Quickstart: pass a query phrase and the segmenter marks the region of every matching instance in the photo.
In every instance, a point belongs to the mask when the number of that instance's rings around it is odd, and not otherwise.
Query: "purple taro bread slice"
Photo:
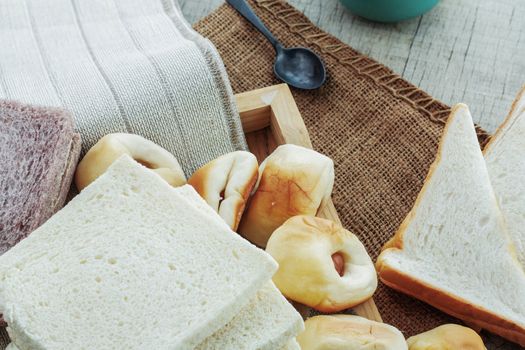
[[[79,134],[75,132],[71,115],[63,109],[31,106],[11,101],[0,100],[0,256],[32,232],[63,206],[67,196],[80,152],[81,142]]]

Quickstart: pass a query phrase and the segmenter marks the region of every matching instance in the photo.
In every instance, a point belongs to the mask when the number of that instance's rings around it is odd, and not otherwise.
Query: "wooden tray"
[[[242,124],[250,151],[256,155],[260,163],[279,145],[288,143],[310,148],[312,147],[308,132],[291,93],[286,83],[238,94],[235,96]],[[372,298],[353,309],[356,314],[376,321],[383,321]],[[317,215],[334,221],[341,224],[336,210],[331,200],[323,203]]]

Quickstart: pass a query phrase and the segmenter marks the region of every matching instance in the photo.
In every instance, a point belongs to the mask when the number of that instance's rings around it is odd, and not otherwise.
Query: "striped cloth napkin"
[[[116,132],[129,132],[139,134],[161,145],[175,155],[188,175],[204,163],[226,152],[246,148],[245,142],[230,86],[221,60],[212,44],[194,31],[184,19],[174,0],[1,0],[0,8],[0,98],[20,100],[27,103],[65,107],[74,114],[76,126],[83,140],[82,148],[84,153],[105,134]]]

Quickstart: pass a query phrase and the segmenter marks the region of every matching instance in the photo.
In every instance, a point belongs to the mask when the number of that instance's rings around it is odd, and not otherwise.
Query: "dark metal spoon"
[[[282,44],[276,39],[252,10],[245,0],[225,0],[232,6],[267,38],[274,47],[277,55],[274,64],[274,74],[281,80],[296,88],[305,89],[314,89],[318,88],[325,82],[326,76],[326,70],[323,62],[319,56],[311,50],[302,47],[292,48],[284,48]]]

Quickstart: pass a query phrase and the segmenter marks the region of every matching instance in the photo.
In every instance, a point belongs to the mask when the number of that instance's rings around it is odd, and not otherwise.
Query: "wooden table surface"
[[[291,4],[303,12],[318,26],[360,51],[387,65],[408,80],[449,105],[461,102],[468,103],[475,121],[492,133],[505,116],[515,95],[525,83],[525,0],[443,0],[430,12],[418,18],[395,24],[385,24],[373,23],[352,15],[336,0],[289,0]],[[196,22],[221,4],[224,0],[179,0],[184,14],[190,23]]]

